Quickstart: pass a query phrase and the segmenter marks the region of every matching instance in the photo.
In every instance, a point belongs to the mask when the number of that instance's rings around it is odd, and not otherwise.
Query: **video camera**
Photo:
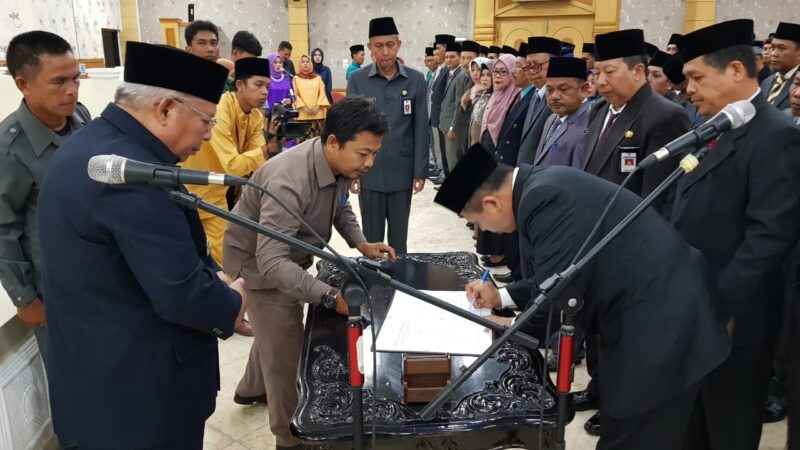
[[[281,123],[276,135],[280,139],[285,139],[289,140],[303,137],[311,126],[311,122],[299,122],[295,120],[300,116],[297,110],[288,108],[281,103],[275,103],[271,110],[271,119],[276,119]]]

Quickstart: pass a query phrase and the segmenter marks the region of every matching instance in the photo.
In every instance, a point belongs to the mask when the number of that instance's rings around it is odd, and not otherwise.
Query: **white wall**
[[[121,22],[119,0],[1,0],[0,5],[0,59],[4,59],[8,43],[12,37],[23,32],[34,30],[44,30],[54,32],[70,42],[78,59],[104,58],[101,28],[121,29]]]
[[[644,30],[646,40],[664,50],[672,33],[682,33],[685,10],[684,0],[622,0],[620,14],[620,29],[639,28]]]

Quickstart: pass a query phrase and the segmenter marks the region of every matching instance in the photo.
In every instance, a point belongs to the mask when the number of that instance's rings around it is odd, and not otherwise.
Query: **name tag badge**
[[[364,99],[372,103],[376,103],[377,99],[374,97],[364,97]]]
[[[411,99],[407,98],[403,98],[402,100],[403,106],[403,114],[407,116],[412,114],[412,104]]]
[[[634,171],[637,165],[637,153],[631,152],[622,152],[620,162],[620,169],[622,173],[630,173]]]

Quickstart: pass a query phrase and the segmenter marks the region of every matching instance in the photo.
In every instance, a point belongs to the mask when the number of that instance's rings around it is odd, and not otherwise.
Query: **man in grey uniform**
[[[373,168],[360,179],[354,181],[350,192],[359,194],[363,230],[367,240],[371,242],[383,242],[388,221],[388,243],[399,254],[408,253],[406,245],[412,193],[420,192],[424,186],[427,173],[429,132],[426,91],[424,76],[419,72],[399,63],[396,57],[402,44],[394,20],[390,17],[371,19],[369,29],[369,47],[374,62],[370,68],[353,73],[348,81],[347,96],[361,95],[376,105],[388,118],[389,128]]]
[[[47,362],[41,257],[38,229],[38,200],[39,186],[50,164],[51,158],[64,140],[90,120],[88,110],[78,103],[79,68],[69,43],[58,35],[44,31],[32,31],[15,36],[9,44],[7,52],[8,69],[23,97],[18,109],[0,122],[0,281],[17,309],[17,314],[23,323],[33,328],[43,360]]]

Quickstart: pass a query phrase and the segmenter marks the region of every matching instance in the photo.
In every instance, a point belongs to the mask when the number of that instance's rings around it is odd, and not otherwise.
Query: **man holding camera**
[[[308,140],[275,158],[254,173],[250,181],[273,194],[286,208],[252,187],[245,187],[233,211],[237,215],[259,222],[263,225],[318,247],[323,245],[294,215],[300,217],[324,239],[329,242],[334,226],[347,243],[368,258],[395,260],[395,250],[384,243],[368,243],[350,206],[347,194],[354,180],[363,177],[373,166],[388,128],[386,117],[377,107],[362,97],[342,99],[331,107],[320,138]],[[269,399],[269,426],[276,439],[277,449],[302,448],[299,440],[290,433],[289,424],[298,402],[297,379],[303,336],[303,303],[312,303],[346,315],[347,306],[339,291],[306,272],[314,260],[311,254],[233,224],[226,229],[223,262],[226,272],[244,278],[246,292],[253,296],[249,313],[255,332],[255,338],[245,373],[236,389],[234,401],[240,404],[264,403]]]

